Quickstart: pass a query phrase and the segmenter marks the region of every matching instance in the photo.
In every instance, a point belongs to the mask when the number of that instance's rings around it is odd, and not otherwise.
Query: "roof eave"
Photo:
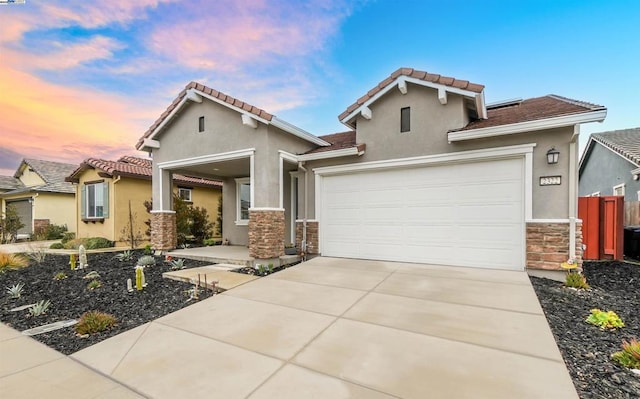
[[[473,99],[476,105],[479,118],[486,119],[487,115],[486,110],[486,106],[484,100],[484,89],[479,92],[471,91],[419,79],[411,77],[405,75],[401,75],[396,78],[386,86],[361,104],[346,116],[339,121],[349,127],[355,130],[355,118],[362,112],[363,108],[369,107],[373,103],[385,94],[402,84],[410,83],[439,90],[443,90],[450,93],[457,94]]]
[[[601,122],[606,118],[607,112],[607,108],[597,110],[571,114],[548,118],[482,128],[450,132],[448,134],[448,142],[453,142],[492,137],[542,130],[563,127],[592,122]]]
[[[315,153],[297,155],[297,160],[301,162],[324,159],[336,158],[340,157],[351,156],[362,156],[365,152],[364,143],[356,146],[348,148],[336,150],[319,152]]]

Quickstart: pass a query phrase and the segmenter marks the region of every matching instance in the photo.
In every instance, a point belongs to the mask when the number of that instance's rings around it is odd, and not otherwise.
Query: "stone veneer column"
[[[285,218],[284,209],[249,209],[249,216],[248,232],[249,238],[249,255],[257,259],[271,259],[284,255]]]
[[[569,234],[570,224],[568,223],[527,223],[526,232],[526,238],[527,254],[526,259],[527,267],[532,269],[561,270],[560,264],[568,260],[569,256]],[[581,266],[583,253],[582,246],[582,221],[576,221],[576,237],[575,260]]]
[[[151,243],[154,248],[158,250],[166,250],[175,249],[177,245],[176,222],[176,215],[174,211],[151,211]]]
[[[306,254],[319,254],[319,247],[318,242],[319,238],[318,233],[318,221],[307,221],[307,245]],[[303,229],[304,225],[303,221],[296,221],[296,247],[300,252],[302,249]]]

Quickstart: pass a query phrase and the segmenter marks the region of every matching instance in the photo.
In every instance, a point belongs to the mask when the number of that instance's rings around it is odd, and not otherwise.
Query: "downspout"
[[[304,209],[303,228],[302,233],[301,252],[306,253],[307,242],[306,238],[307,234],[307,229],[308,207],[308,200],[307,202],[308,194],[308,176],[307,169],[303,167],[304,162],[298,162],[298,168],[304,172]]]
[[[576,144],[579,134],[580,126],[575,124],[574,133],[569,144],[569,222],[569,258],[573,260],[576,256],[576,227],[577,205],[577,183],[576,168],[577,170],[576,153],[577,148]]]

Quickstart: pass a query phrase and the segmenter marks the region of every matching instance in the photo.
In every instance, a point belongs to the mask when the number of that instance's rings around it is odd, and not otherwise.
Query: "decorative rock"
[[[40,326],[26,330],[21,333],[24,335],[31,336],[53,331],[71,326],[77,324],[77,320],[67,320],[51,323],[46,325]]]
[[[36,304],[34,302],[33,304],[29,304],[20,306],[12,309],[9,311],[13,312],[16,312],[27,309]]]

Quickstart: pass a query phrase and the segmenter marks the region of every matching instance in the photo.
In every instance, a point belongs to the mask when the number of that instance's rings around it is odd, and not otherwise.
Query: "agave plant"
[[[144,255],[138,259],[137,264],[139,266],[147,267],[152,266],[154,266],[156,262],[154,257],[150,255]]]
[[[34,317],[42,315],[46,313],[51,304],[50,300],[41,300],[28,308],[30,315]]]
[[[20,297],[23,292],[24,285],[23,283],[19,283],[17,284],[7,288],[6,290],[8,294],[11,299],[16,299]]]
[[[114,258],[115,258],[121,262],[134,260],[133,259],[134,257],[134,255],[131,250],[126,250],[121,253],[114,256]]]

